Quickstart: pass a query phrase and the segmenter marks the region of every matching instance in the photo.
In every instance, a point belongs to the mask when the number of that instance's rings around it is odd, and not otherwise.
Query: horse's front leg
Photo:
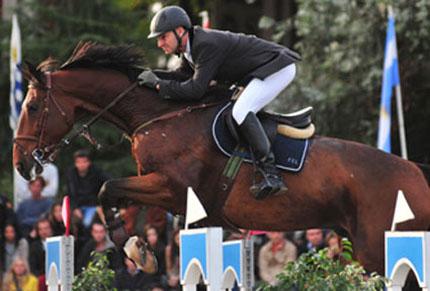
[[[133,223],[127,223],[128,227],[125,227],[124,222],[118,214],[118,211],[113,209],[125,204],[124,202],[129,201],[148,206],[159,206],[168,209],[172,209],[174,205],[172,192],[169,188],[167,182],[167,178],[157,173],[151,173],[147,175],[109,180],[105,183],[101,189],[98,196],[101,203],[106,223],[113,241],[118,248],[122,247],[133,232]],[[128,216],[134,221],[134,216]]]

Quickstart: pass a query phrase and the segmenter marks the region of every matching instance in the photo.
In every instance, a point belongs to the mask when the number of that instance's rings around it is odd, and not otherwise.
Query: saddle
[[[313,136],[315,129],[311,119],[312,107],[308,107],[299,111],[288,114],[279,114],[271,112],[260,112],[257,114],[270,140],[275,155],[277,167],[281,169],[296,172],[300,171],[303,165],[309,145],[309,138]],[[246,162],[252,162],[252,154],[247,150],[248,146],[243,142],[237,129],[237,125],[232,116],[231,112],[234,102],[229,102],[221,107],[217,112],[212,125],[212,135],[217,146],[227,157],[238,156]],[[245,149],[238,152],[238,147]]]
[[[265,111],[257,113],[258,118],[263,126],[270,141],[273,143],[277,134],[283,135],[283,136],[295,139],[304,139],[312,137],[315,132],[315,127],[312,122],[311,115],[313,111],[313,107],[307,107],[295,112],[287,114],[283,114]],[[240,136],[237,130],[237,126],[232,116],[232,106],[224,112],[222,118],[225,119],[227,126],[231,133],[238,142],[240,142]]]

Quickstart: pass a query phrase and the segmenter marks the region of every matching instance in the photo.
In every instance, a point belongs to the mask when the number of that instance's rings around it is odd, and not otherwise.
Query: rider
[[[263,177],[261,182],[251,187],[251,191],[258,200],[287,189],[278,170],[275,165],[275,160],[270,142],[256,114],[260,110],[277,96],[282,90],[286,88],[295,77],[296,69],[295,62],[301,58],[297,53],[283,46],[249,35],[211,29],[204,29],[198,26],[192,26],[189,16],[180,6],[167,6],[156,13],[151,22],[149,38],[156,38],[158,47],[162,49],[166,54],[176,54],[181,56],[181,65],[175,71],[145,70],[138,77],[139,84],[151,88],[156,89],[161,97],[168,100],[197,100],[203,97],[211,80],[235,82],[247,85],[233,107],[232,114],[241,134],[249,144],[257,161],[257,165]]]

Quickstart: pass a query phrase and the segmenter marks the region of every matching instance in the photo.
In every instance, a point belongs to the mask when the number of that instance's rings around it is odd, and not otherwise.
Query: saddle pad
[[[273,145],[273,150],[275,155],[277,167],[281,169],[294,172],[298,172],[302,169],[309,147],[309,139],[292,139],[279,134],[276,135]],[[212,133],[215,143],[222,153],[229,157],[231,157],[236,147],[237,142],[230,132],[223,117],[223,113],[231,107],[233,103],[229,102],[218,111],[212,123]],[[252,163],[251,153],[247,151],[244,153],[235,153],[236,155],[240,155],[247,163]]]

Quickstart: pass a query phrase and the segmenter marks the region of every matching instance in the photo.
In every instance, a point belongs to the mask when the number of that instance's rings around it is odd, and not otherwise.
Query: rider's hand
[[[145,86],[152,89],[156,89],[157,86],[160,80],[151,70],[145,70],[141,73],[140,73],[137,79],[140,86]]]

